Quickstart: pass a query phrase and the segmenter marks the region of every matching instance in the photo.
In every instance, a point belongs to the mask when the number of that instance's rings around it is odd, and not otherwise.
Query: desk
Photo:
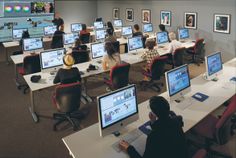
[[[175,111],[179,115],[183,116],[184,125],[183,129],[185,133],[199,122],[205,117],[219,107],[227,100],[235,94],[236,84],[234,83],[230,83],[229,80],[232,77],[236,76],[236,58],[235,58],[225,64],[224,63],[223,74],[219,76],[218,82],[208,81],[204,80],[201,75],[191,80],[192,88],[191,92],[186,95],[186,97],[190,97],[197,92],[201,92],[210,96],[205,102],[199,102],[193,99],[192,105],[182,111],[178,108],[176,103],[170,103],[171,110]],[[115,142],[120,139],[112,135],[107,136],[103,138],[99,136],[99,125],[97,122],[96,124],[70,135],[62,139],[68,149],[70,154],[74,158],[88,158],[92,157],[101,158],[127,158],[129,157],[126,153],[122,152],[118,153],[110,146]],[[139,120],[127,126],[125,130],[130,131],[137,128],[148,120],[149,120],[148,115],[149,111],[148,106],[149,103],[148,100],[139,105],[140,116]],[[160,95],[168,99],[167,92]],[[145,141],[140,145],[144,147]]]

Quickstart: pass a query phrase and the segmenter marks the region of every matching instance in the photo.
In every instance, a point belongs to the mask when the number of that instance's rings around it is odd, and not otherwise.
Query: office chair
[[[143,44],[143,48],[146,48],[146,41],[147,37],[145,36],[143,36],[142,39]]]
[[[143,74],[145,76],[151,79],[150,81],[141,81],[141,83],[140,83],[143,90],[146,88],[150,88],[154,90],[155,91],[160,92],[161,88],[158,85],[163,86],[163,83],[160,83],[154,82],[161,79],[161,76],[163,76],[165,71],[165,65],[167,61],[168,57],[167,56],[163,56],[161,57],[154,58],[150,66],[149,65],[149,69],[144,71]]]
[[[20,51],[16,51],[11,54],[13,55],[19,55],[23,54],[23,51],[21,49]]]
[[[85,44],[90,43],[90,33],[86,33],[88,34],[84,34],[80,35],[80,37],[82,44]]]
[[[86,115],[77,109],[81,108],[80,107],[81,90],[81,86],[80,82],[76,82],[76,83],[65,84],[59,85],[56,87],[55,92],[52,99],[53,99],[53,103],[58,111],[58,113],[54,113],[53,115],[53,119],[58,120],[53,126],[53,130],[56,131],[58,125],[65,121],[69,121],[72,126],[74,131],[75,131],[79,128],[78,127],[73,120],[74,119],[81,119]]]
[[[23,61],[23,65],[22,67],[18,67],[17,70],[18,74],[20,74],[22,76],[35,73],[40,72],[41,70],[39,55],[37,54],[32,54],[34,55],[29,55],[24,57]],[[24,95],[25,94],[27,89],[29,88],[27,84],[26,83],[22,84],[19,83],[19,80],[18,75],[16,79],[17,84],[17,88],[20,89],[24,88],[23,91]]]
[[[205,158],[207,154],[206,150],[202,149],[199,150],[194,154],[192,158]]]
[[[73,50],[72,53],[72,55],[75,61],[75,64],[81,63],[89,61],[90,57],[89,59],[89,51],[83,50]]]
[[[231,100],[225,111],[223,113],[221,117],[220,118],[214,117],[216,116],[210,115],[208,116],[204,119],[198,124],[196,125],[192,131],[192,132],[205,138],[205,146],[207,151],[210,155],[214,155],[226,158],[232,158],[232,156],[216,151],[215,152],[212,148],[211,150],[211,146],[215,144],[218,145],[222,145],[226,144],[229,140],[231,136],[231,126],[232,124],[231,119],[233,115],[236,111],[236,95],[234,95]]]
[[[127,86],[129,82],[129,74],[130,64],[126,63],[125,63],[123,64],[122,64],[112,67],[110,71],[110,79],[104,78],[104,83],[108,85],[111,90],[114,90]]]
[[[172,65],[172,69],[173,68],[180,66],[184,64],[184,56],[186,49],[187,48],[181,47],[183,48],[179,48],[175,50],[172,56],[170,63]]]
[[[204,39],[198,39],[193,47],[192,47],[188,49],[187,50],[186,52],[191,55],[192,59],[191,58],[191,62],[197,64],[199,67],[199,61],[197,61],[197,57],[200,58],[200,57],[203,53],[204,49]]]
[[[116,52],[120,52],[120,42],[118,41],[114,42],[112,42],[112,44]]]

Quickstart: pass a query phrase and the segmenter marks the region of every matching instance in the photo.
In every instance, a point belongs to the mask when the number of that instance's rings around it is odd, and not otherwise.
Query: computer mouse
[[[201,95],[197,94],[195,94],[195,97],[199,99],[203,98],[202,97]]]

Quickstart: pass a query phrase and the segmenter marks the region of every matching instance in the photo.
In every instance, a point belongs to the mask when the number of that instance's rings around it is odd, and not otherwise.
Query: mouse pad
[[[138,129],[143,132],[143,133],[147,135],[151,133],[151,130],[150,121],[147,121],[147,122],[140,126]]]
[[[198,92],[199,93],[194,94],[192,97],[198,101],[202,102],[206,100],[206,99],[210,97],[206,95]],[[197,95],[202,96],[200,98],[195,96]]]
[[[236,82],[236,77],[232,77],[230,80],[230,81],[235,82]]]

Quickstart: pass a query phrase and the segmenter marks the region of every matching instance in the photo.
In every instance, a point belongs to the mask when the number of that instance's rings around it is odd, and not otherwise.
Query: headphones
[[[73,57],[69,54],[66,54],[63,58],[63,64],[67,66],[72,66],[74,63],[75,62]],[[69,65],[65,62],[65,58],[68,56],[71,56],[72,60],[73,58],[73,63],[70,65]]]

